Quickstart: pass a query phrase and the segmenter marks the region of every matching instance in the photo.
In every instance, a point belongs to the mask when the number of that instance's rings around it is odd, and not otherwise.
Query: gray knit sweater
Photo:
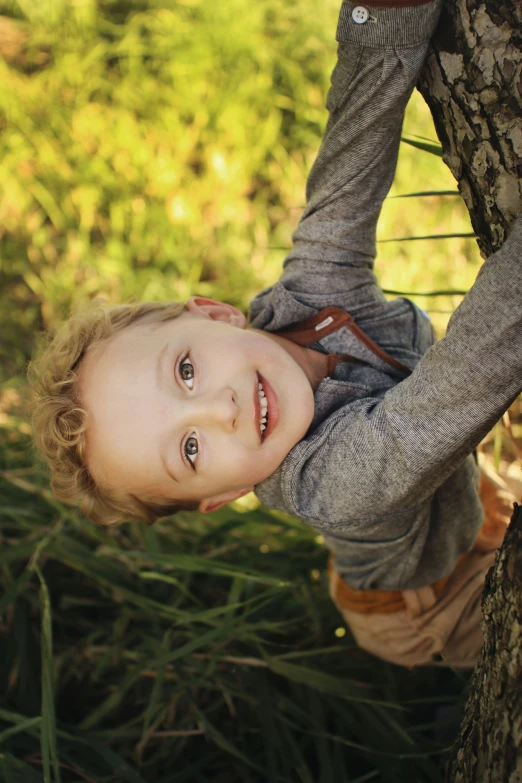
[[[251,325],[274,333],[331,305],[346,309],[373,340],[414,372],[405,379],[368,350],[346,327],[311,345],[322,352],[352,353],[369,364],[341,364],[316,389],[314,419],[304,438],[290,452],[275,473],[254,488],[258,497],[266,506],[287,511],[323,534],[334,555],[336,568],[355,589],[405,589],[429,584],[450,573],[461,553],[470,549],[484,518],[477,492],[478,469],[471,453],[522,390],[522,219],[516,220],[503,247],[484,263],[472,288],[451,317],[445,337],[437,343],[428,317],[406,297],[387,302],[373,272],[377,218],[395,172],[404,110],[424,60],[440,12],[440,0],[412,7],[390,8],[342,3],[337,31],[338,56],[326,102],[329,118],[319,153],[307,181],[307,204],[293,235],[293,247],[285,259],[280,280],[254,297],[248,319]]]

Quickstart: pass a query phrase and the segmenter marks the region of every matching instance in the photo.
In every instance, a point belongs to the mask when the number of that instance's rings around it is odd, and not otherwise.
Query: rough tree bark
[[[446,0],[433,43],[433,50],[423,70],[419,87],[432,112],[437,132],[443,146],[445,161],[457,179],[460,191],[469,210],[482,256],[486,257],[501,246],[511,223],[522,211],[522,3],[518,0]]]
[[[518,0],[446,0],[432,50],[421,75],[419,88],[431,110],[446,162],[458,181],[460,191],[469,210],[482,256],[487,257],[501,246],[515,217],[522,213],[522,3]],[[494,567],[488,574],[483,597],[483,647],[470,684],[470,694],[459,736],[453,748],[446,772],[447,783],[494,783],[522,781],[522,507],[517,507]]]
[[[446,782],[451,783],[519,783],[522,779],[522,572],[519,555],[522,551],[522,506],[517,506],[503,544],[497,555],[494,567],[488,572],[483,596],[482,613],[483,646],[470,685],[470,692],[461,728],[446,769]]]

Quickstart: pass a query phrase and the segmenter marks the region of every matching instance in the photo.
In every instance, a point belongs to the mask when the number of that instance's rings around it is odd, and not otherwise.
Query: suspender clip
[[[332,316],[328,316],[327,318],[314,327],[316,332],[326,327],[334,321],[332,320],[334,320]]]

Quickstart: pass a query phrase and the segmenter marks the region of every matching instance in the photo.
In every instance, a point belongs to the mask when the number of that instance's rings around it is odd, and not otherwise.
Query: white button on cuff
[[[360,6],[356,6],[352,12],[352,18],[355,23],[360,24],[364,24],[368,20],[369,16],[369,12],[366,7]]]

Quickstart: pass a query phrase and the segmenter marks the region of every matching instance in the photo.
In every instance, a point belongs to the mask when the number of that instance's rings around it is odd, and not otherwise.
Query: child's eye
[[[185,360],[180,363],[180,374],[183,381],[188,382],[187,384],[189,388],[193,388],[194,368],[192,364],[189,361]]]
[[[193,466],[196,460],[196,456],[198,452],[198,445],[197,438],[192,435],[186,440],[183,450],[184,454],[188,458],[190,463],[190,467],[194,470],[196,469]],[[192,456],[195,459],[191,459]]]
[[[194,464],[199,450],[197,438],[192,434],[186,441],[182,448],[183,458],[188,463],[192,470],[195,470]],[[189,388],[193,388],[194,368],[192,364],[186,358],[179,363],[179,373],[183,381],[187,384]]]

